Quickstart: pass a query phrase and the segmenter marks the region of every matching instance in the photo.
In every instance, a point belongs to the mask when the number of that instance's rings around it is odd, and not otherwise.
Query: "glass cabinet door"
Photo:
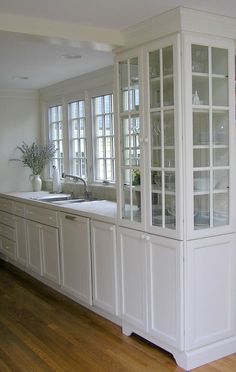
[[[176,192],[175,181],[176,177],[175,164],[175,121],[174,98],[173,52],[173,46],[170,46],[149,52],[149,79],[150,101],[150,124],[151,128],[150,132],[151,136],[151,190],[152,212],[152,225],[163,228],[176,229]]]
[[[121,148],[121,174],[122,196],[122,218],[132,221],[141,222],[141,179],[140,156],[140,129],[139,106],[139,71],[138,58],[134,57],[123,61],[119,63],[119,96],[120,108]]]
[[[191,48],[192,64],[192,109],[193,131],[193,181],[194,229],[196,230],[225,225],[229,224],[229,100],[228,63],[228,50],[202,45],[193,44]]]

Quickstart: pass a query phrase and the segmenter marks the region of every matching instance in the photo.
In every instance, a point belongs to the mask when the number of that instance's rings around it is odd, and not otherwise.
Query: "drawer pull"
[[[76,216],[66,215],[65,218],[66,219],[73,221],[76,220]]]

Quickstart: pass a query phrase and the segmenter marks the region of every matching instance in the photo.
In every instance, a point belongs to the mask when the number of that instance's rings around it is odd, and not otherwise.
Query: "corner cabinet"
[[[180,32],[126,51],[116,51],[116,88],[118,164],[117,171],[119,179],[118,194],[118,217],[121,264],[123,332],[127,334],[135,332],[171,352],[180,366],[189,369],[236,351],[236,225],[233,190],[235,190],[235,123],[234,108],[235,102],[234,79],[234,45],[233,40],[186,32]],[[211,319],[213,311],[216,319]]]

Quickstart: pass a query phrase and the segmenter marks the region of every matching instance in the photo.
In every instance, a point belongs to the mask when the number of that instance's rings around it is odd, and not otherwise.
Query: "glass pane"
[[[194,198],[194,228],[196,229],[200,229],[209,228],[210,226],[210,200],[209,195],[195,195]]]
[[[209,81],[208,76],[193,76],[192,79],[192,103],[195,105],[209,105]]]
[[[164,154],[164,166],[167,167],[174,168],[175,166],[175,150],[169,149],[165,149]]]
[[[56,123],[53,124],[51,124],[50,129],[51,129],[50,132],[50,136],[51,138],[49,139],[54,140],[58,139],[58,124]]]
[[[159,50],[157,51],[156,51],[149,53],[149,72],[150,78],[160,77],[160,54]]]
[[[221,78],[213,77],[212,80],[212,102],[213,106],[228,106],[228,78]]]
[[[105,96],[104,97],[104,112],[106,113],[110,113],[111,111],[111,95],[107,95]]]
[[[164,145],[167,146],[173,146],[175,145],[175,141],[174,136],[175,135],[174,130],[174,112],[172,111],[165,111],[164,114]]]
[[[111,137],[106,137],[105,140],[106,145],[105,152],[105,157],[107,158],[111,158],[112,156],[112,141]]]
[[[197,45],[192,45],[192,70],[193,72],[202,73],[208,73],[208,48],[207,46]]]
[[[80,137],[84,137],[86,136],[85,129],[85,119],[80,119],[79,122],[80,133]]]
[[[160,80],[154,80],[154,79],[150,81],[150,107],[152,108],[156,108],[160,107],[161,103],[160,102]]]
[[[58,135],[59,133],[59,138],[60,140],[63,139],[63,127],[62,123],[59,123],[59,131]]]
[[[104,178],[104,160],[102,159],[97,159],[96,176],[98,181],[99,180],[103,180]]]
[[[165,172],[165,191],[174,192],[175,192],[175,172],[167,172],[169,171]]]
[[[152,163],[152,167],[161,167],[162,162],[161,161],[161,150],[159,149],[153,149],[152,152],[152,157],[151,161]]]
[[[108,180],[112,180],[113,176],[112,178],[112,163],[111,159],[107,159],[105,160],[106,168],[106,179]]]
[[[94,100],[95,104],[95,114],[98,115],[103,113],[103,96],[98,96],[100,97],[96,97]]]
[[[73,119],[78,117],[78,102],[74,102],[69,104],[69,109],[70,119]]]
[[[173,77],[170,77],[163,79],[163,105],[166,106],[170,106],[174,104],[174,96]]]
[[[212,72],[213,74],[228,75],[228,50],[220,48],[212,48]]]
[[[227,148],[214,148],[213,151],[213,166],[225,166],[229,165],[229,149]]]
[[[85,105],[84,101],[79,101],[79,117],[85,117]]]
[[[213,125],[213,144],[216,145],[228,145],[229,143],[229,125],[228,112],[213,112],[212,123],[213,121],[212,127]]]
[[[105,135],[112,135],[113,133],[112,117],[111,115],[105,115]]]
[[[214,190],[221,190],[228,191],[229,187],[229,170],[215,170],[213,173],[213,184]]]
[[[83,158],[86,157],[86,140],[84,139],[80,139],[79,142],[80,151],[79,156]]]
[[[159,113],[152,113],[151,116],[151,134],[152,148],[157,146],[161,146],[161,114]]]
[[[153,192],[158,191],[162,192],[162,172],[160,171],[152,171],[151,174],[151,178],[152,188]]]
[[[193,163],[195,168],[200,167],[206,167],[210,166],[210,152],[209,148],[203,148],[199,149],[194,149],[193,158]]]
[[[214,194],[214,198],[213,202],[214,206],[213,225],[216,226],[221,226],[229,224],[229,193],[227,192],[225,193],[220,193]]]
[[[59,141],[59,150],[60,156],[59,157],[63,158],[63,145],[62,141]]]
[[[98,116],[97,118],[96,116],[95,122],[96,120],[95,124],[96,136],[102,136],[103,134],[103,118],[102,116]]]
[[[193,112],[193,145],[209,145],[209,115],[208,111],[204,112],[199,112],[195,111],[197,112]]]
[[[79,138],[79,127],[78,120],[73,120],[72,123],[72,134],[71,132],[72,138]]]
[[[79,147],[78,140],[73,140],[72,145],[72,156],[73,158],[78,157],[79,157]]]
[[[162,227],[163,223],[162,212],[162,199],[161,194],[156,193],[152,193],[152,225]]]
[[[136,57],[131,59],[130,60],[130,85],[137,85],[138,81],[139,81],[139,77],[138,62],[138,58]]]
[[[105,152],[104,145],[104,138],[97,138],[96,141],[96,153],[97,151],[96,157],[99,158],[103,158],[104,156],[104,150]]]
[[[193,186],[194,192],[204,192],[209,193],[210,189],[210,172],[208,171],[194,171],[193,176],[194,177],[193,182]]]
[[[166,228],[175,229],[176,225],[176,218],[175,201],[175,197],[176,196],[172,195],[165,194],[165,226]]]
[[[168,46],[170,47],[163,48],[163,75],[166,75],[173,74],[173,48],[172,46]]]

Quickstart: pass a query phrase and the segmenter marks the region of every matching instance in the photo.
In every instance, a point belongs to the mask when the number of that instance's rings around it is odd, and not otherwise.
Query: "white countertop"
[[[107,222],[115,223],[117,216],[117,203],[115,202],[104,200],[99,200],[86,202],[74,203],[66,203],[62,205],[53,203],[47,202],[47,198],[57,198],[58,196],[62,196],[62,194],[53,194],[45,191],[39,192],[21,192],[1,193],[0,196],[5,197],[9,197],[19,202],[26,202],[39,207],[56,210],[61,212],[74,214],[92,218],[101,220]],[[43,197],[44,201],[40,201],[37,199],[42,199]],[[65,196],[68,194],[63,194]]]

